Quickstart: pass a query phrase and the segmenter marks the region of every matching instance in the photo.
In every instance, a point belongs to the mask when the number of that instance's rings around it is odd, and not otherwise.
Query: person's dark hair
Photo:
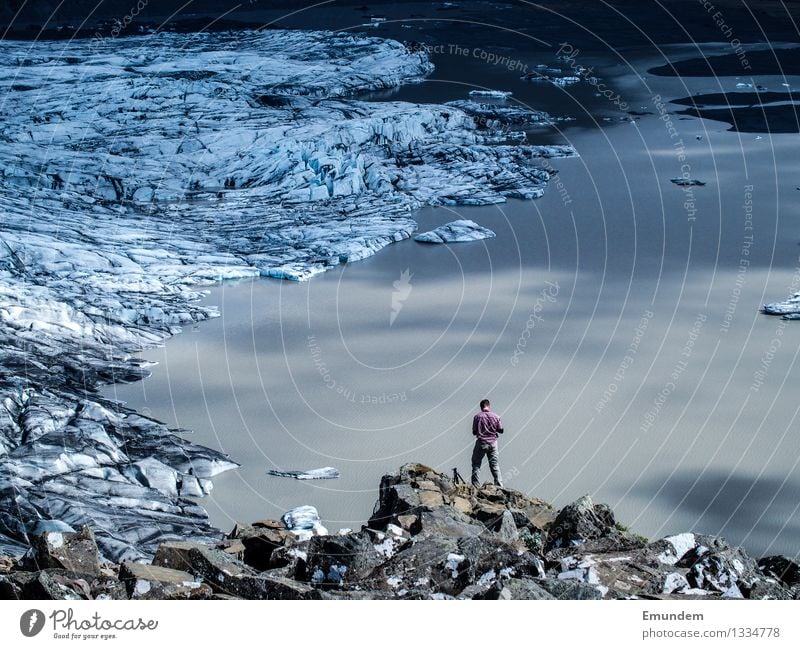
[[[490,401],[487,399],[483,399],[480,403],[480,408],[482,411],[485,407],[489,407],[490,405]]]

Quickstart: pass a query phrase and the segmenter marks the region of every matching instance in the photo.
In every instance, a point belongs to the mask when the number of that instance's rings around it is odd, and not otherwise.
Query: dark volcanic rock
[[[271,562],[273,552],[280,547],[293,544],[296,538],[293,534],[284,528],[281,524],[276,522],[279,528],[269,525],[262,524],[254,524],[250,526],[244,526],[236,525],[229,538],[240,541],[242,546],[242,560],[250,566],[258,570],[265,570],[274,566]]]
[[[50,521],[36,538],[34,548],[21,560],[0,556],[0,598],[75,599],[459,599],[634,599],[681,600],[714,599],[800,599],[800,570],[797,563],[785,557],[768,557],[758,562],[720,538],[684,532],[649,543],[618,525],[611,510],[585,496],[556,513],[548,504],[517,491],[488,485],[478,488],[452,482],[449,478],[421,464],[409,464],[382,479],[380,495],[368,528],[345,534],[312,536],[301,541],[278,521],[267,520],[236,526],[226,539],[210,544],[171,540],[160,543],[151,565],[143,563],[102,564],[91,532],[54,531]]]
[[[584,496],[561,510],[549,529],[546,549],[564,548],[579,545],[587,541],[608,537],[616,537],[620,536],[615,527],[616,522],[612,510],[606,505],[600,504],[596,505],[589,496]]]
[[[125,585],[128,595],[132,599],[169,599],[174,600],[197,599],[208,599],[212,594],[212,590],[207,584],[203,584],[187,572],[155,565],[131,562],[124,562],[120,569],[120,579]]]
[[[758,568],[766,575],[776,579],[789,588],[794,587],[800,589],[800,565],[796,562],[782,556],[772,556],[763,558],[758,561]]]
[[[84,527],[80,532],[47,532],[31,538],[31,550],[24,560],[25,565],[35,569],[62,569],[84,574],[97,575],[100,571],[100,560],[98,548],[93,533],[88,527]]]
[[[321,586],[340,586],[345,583],[354,584],[364,579],[385,559],[376,549],[369,535],[365,531],[345,535],[312,537],[309,541],[307,553],[307,571],[312,583]]]

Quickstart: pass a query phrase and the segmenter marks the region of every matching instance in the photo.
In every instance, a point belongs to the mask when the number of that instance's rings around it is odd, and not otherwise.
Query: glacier
[[[470,220],[462,219],[447,223],[432,230],[424,233],[417,234],[414,238],[418,242],[439,244],[444,243],[466,242],[496,237],[495,233],[491,230],[480,225]]]
[[[575,155],[572,147],[523,145],[508,132],[509,121],[544,121],[546,115],[484,108],[477,104],[442,105],[370,100],[364,93],[421,81],[434,69],[426,54],[395,41],[349,33],[317,31],[256,30],[234,32],[174,34],[51,42],[0,42],[0,285],[0,553],[21,554],[35,529],[92,527],[106,559],[146,559],[165,539],[220,539],[197,499],[210,491],[214,474],[237,467],[235,460],[186,440],[184,433],[100,395],[98,385],[139,380],[149,375],[149,364],[138,355],[193,323],[219,314],[203,302],[204,286],[224,280],[263,276],[302,281],[342,263],[361,260],[416,232],[413,210],[426,205],[482,205],[540,197],[550,177],[543,159]]]

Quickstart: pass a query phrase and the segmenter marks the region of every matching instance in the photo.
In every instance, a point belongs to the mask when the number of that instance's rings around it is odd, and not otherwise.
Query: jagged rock
[[[269,569],[283,569],[290,578],[301,580],[306,580],[308,576],[307,564],[309,540],[290,545],[282,546],[277,548],[271,553]]]
[[[709,537],[699,537],[699,544],[685,555],[676,565],[688,568],[687,578],[692,587],[722,593],[735,597],[740,589],[750,589],[759,579],[761,574],[755,561],[746,555],[741,548],[733,548],[722,540]]]
[[[22,587],[18,580],[18,572],[17,575],[7,574],[0,574],[0,600],[16,600],[22,598]]]
[[[355,584],[364,579],[385,559],[376,549],[369,535],[365,532],[343,535],[314,537],[309,540],[307,552],[307,571],[311,582],[322,587],[341,586],[346,583]]]
[[[648,545],[648,549],[657,554],[658,562],[670,565],[674,565],[683,559],[685,555],[696,548],[698,544],[697,536],[688,532],[658,540]]]
[[[595,504],[589,496],[584,496],[561,510],[548,531],[547,550],[571,547],[582,544],[587,541],[610,536],[618,537],[619,534],[615,528],[615,522],[614,514],[607,505]]]
[[[255,521],[252,525],[252,527],[257,528],[264,528],[281,530],[285,529],[285,528],[282,522],[277,520],[271,519],[261,519],[263,520]]]
[[[128,595],[131,599],[159,599],[170,600],[207,599],[212,595],[212,590],[208,585],[201,582],[187,572],[159,566],[133,562],[124,562],[120,569],[120,580],[125,584]]]
[[[798,599],[798,596],[790,589],[782,585],[775,580],[768,579],[756,582],[752,586],[746,593],[747,599],[756,600],[787,600]]]
[[[551,595],[553,599],[572,600],[585,600],[602,599],[602,594],[600,590],[588,584],[583,583],[579,581],[547,578],[535,580],[535,583]]]
[[[29,597],[56,599],[172,599],[194,597],[221,599],[631,599],[683,600],[716,599],[798,599],[798,564],[784,557],[767,557],[757,564],[745,552],[716,537],[685,533],[648,543],[618,527],[609,509],[583,498],[557,513],[541,501],[510,489],[461,485],[423,465],[410,464],[383,478],[372,521],[378,528],[298,539],[278,521],[267,520],[248,525],[237,524],[227,539],[213,544],[170,541],[160,544],[152,565],[124,562],[122,566],[103,565],[95,575],[55,568],[27,572],[34,552],[20,564],[8,560],[0,577],[0,597],[14,599]],[[84,544],[88,537],[82,533],[56,532],[46,527],[43,536],[59,533]],[[63,559],[48,536],[42,557]],[[236,558],[247,553],[251,565]],[[551,546],[543,553],[547,535]]]
[[[25,565],[35,569],[40,569],[56,568],[83,574],[96,575],[100,574],[100,560],[98,548],[93,533],[88,527],[84,527],[80,532],[47,532],[31,538],[31,551],[24,559]]]
[[[289,578],[277,571],[266,571],[259,576],[264,580],[265,584],[266,599],[287,600],[315,600],[322,599],[322,592],[313,585],[305,583]]]
[[[544,589],[537,580],[511,578],[503,582],[499,587],[494,590],[494,598],[502,600],[551,600],[556,598],[552,593]]]
[[[434,536],[458,538],[466,538],[487,535],[487,530],[484,526],[477,524],[471,519],[448,506],[443,506],[430,511],[421,511],[418,516],[419,521],[417,534],[421,536]]]
[[[244,561],[245,547],[241,540],[237,539],[225,539],[218,544],[217,547],[229,555],[240,561]]]
[[[452,538],[431,536],[417,539],[408,547],[382,563],[362,585],[363,589],[387,590],[399,596],[403,596],[414,589],[433,593],[432,589],[455,596],[470,584],[464,556],[460,554],[457,540]]]
[[[96,600],[121,600],[128,599],[128,593],[124,583],[115,576],[111,576],[103,575],[92,581],[90,585],[92,597]]]
[[[275,529],[271,527],[257,527],[253,526],[240,534],[239,539],[244,549],[242,558],[245,563],[258,570],[265,570],[272,567],[271,559],[274,550],[285,545],[293,544],[296,538],[294,534],[284,529]]]
[[[347,591],[339,590],[323,590],[320,593],[322,600],[357,600],[361,601],[384,600],[396,599],[396,593],[384,590],[351,590]]]
[[[758,560],[758,566],[762,573],[774,578],[787,587],[800,587],[800,564],[783,556],[770,556]]]
[[[519,533],[516,526],[513,514],[508,510],[506,510],[501,517],[501,522],[497,534],[499,540],[504,543],[511,543],[519,539]]]
[[[263,581],[257,578],[257,574],[252,568],[228,555],[222,550],[188,542],[163,543],[159,548],[153,560],[153,565],[186,572],[200,578],[216,592],[252,599],[263,599],[265,594]]]
[[[85,575],[56,569],[47,569],[33,573],[22,585],[22,599],[51,600],[73,600],[92,599],[91,587]]]

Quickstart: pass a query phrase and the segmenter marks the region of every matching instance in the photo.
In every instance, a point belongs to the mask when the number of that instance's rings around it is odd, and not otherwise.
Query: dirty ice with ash
[[[202,507],[189,498],[209,493],[212,475],[236,467],[234,459],[189,442],[160,423],[100,397],[95,388],[101,382],[138,380],[149,372],[135,354],[179,331],[180,326],[214,315],[213,308],[200,303],[200,286],[225,279],[262,275],[301,281],[342,262],[362,259],[415,231],[412,210],[424,205],[493,203],[540,196],[549,177],[540,158],[575,154],[569,147],[527,145],[513,138],[499,110],[489,119],[469,114],[470,103],[454,106],[357,100],[357,94],[421,80],[433,69],[426,55],[394,41],[342,33],[295,31],[255,31],[219,34],[168,34],[97,41],[0,43],[0,369],[0,553],[21,553],[28,533],[92,526],[107,559],[147,557],[161,541],[173,538],[218,539]]]

